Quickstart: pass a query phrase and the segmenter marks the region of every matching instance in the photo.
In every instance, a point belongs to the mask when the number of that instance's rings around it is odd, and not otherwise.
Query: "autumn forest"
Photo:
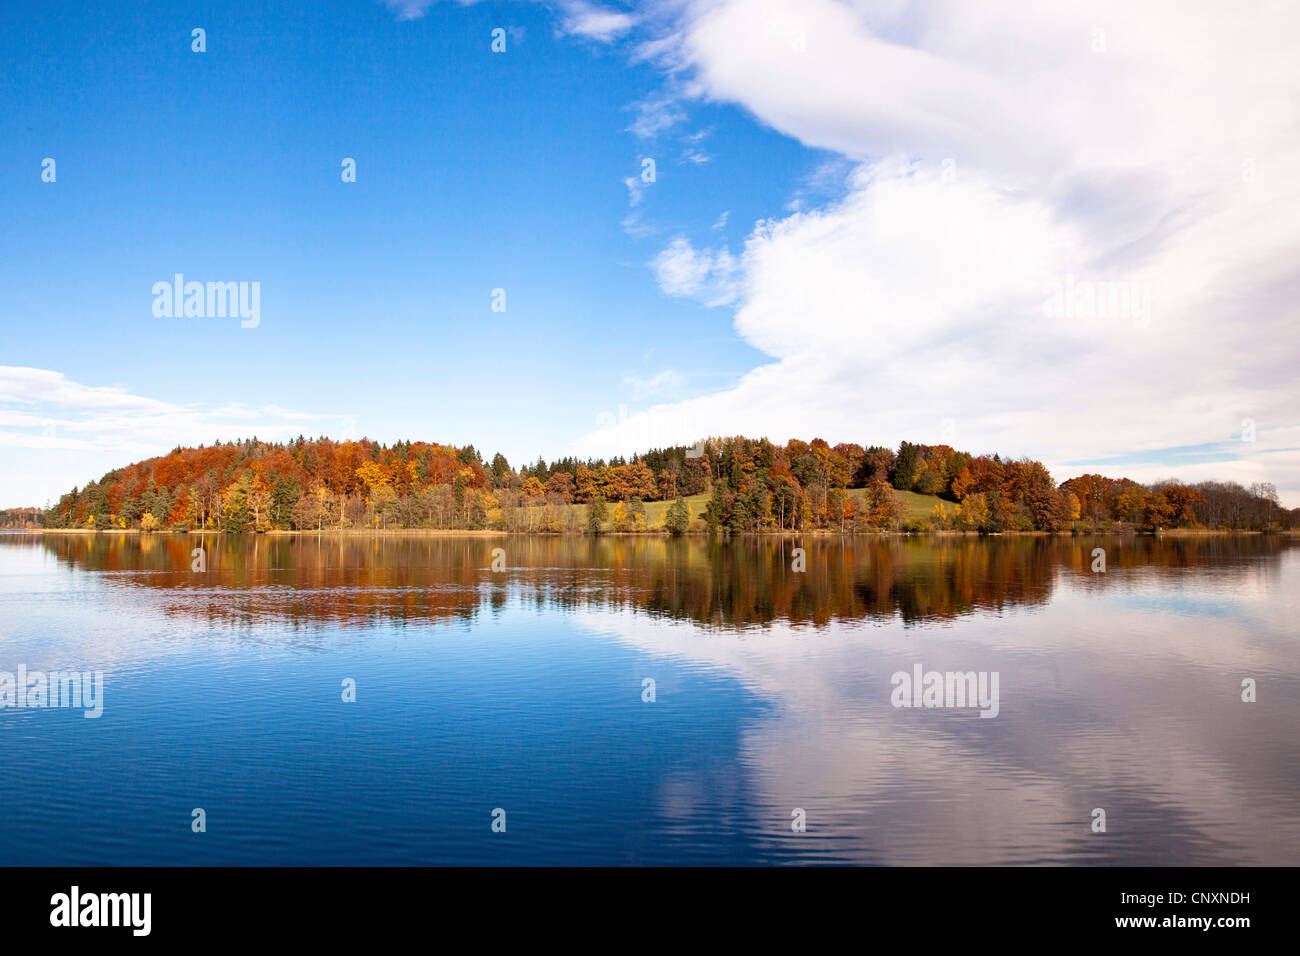
[[[73,490],[38,517],[50,529],[213,530],[231,532],[422,529],[551,533],[700,532],[727,533],[938,531],[996,532],[1150,530],[1177,528],[1269,531],[1295,529],[1300,511],[1281,508],[1273,485],[1220,482],[1143,484],[1089,473],[1058,483],[1038,461],[966,453],[945,445],[901,444],[897,449],[792,439],[783,445],[737,436],[607,460],[562,459],[513,467],[500,453],[487,460],[472,446],[296,438],[286,444],[250,440],[184,449],[129,465]]]

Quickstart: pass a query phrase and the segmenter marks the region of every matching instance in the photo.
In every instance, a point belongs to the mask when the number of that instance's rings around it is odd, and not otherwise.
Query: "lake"
[[[1300,547],[1286,537],[753,538],[139,535],[0,535],[0,673],[102,672],[101,708],[33,706],[0,708],[0,865],[419,864],[1300,864]],[[909,685],[933,671],[944,681],[932,699]]]

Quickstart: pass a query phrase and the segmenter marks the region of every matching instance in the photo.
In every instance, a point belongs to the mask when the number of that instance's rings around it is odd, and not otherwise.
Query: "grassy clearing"
[[[648,501],[644,503],[648,528],[652,530],[661,530],[665,523],[666,513],[673,501]],[[698,494],[684,498],[691,517],[691,530],[705,530],[704,522],[697,517],[705,508],[710,496],[706,494]],[[565,506],[571,514],[576,514],[577,519],[585,525],[587,514],[587,504],[574,504]],[[616,502],[606,502],[611,521]]]
[[[936,503],[942,502],[939,497],[903,491],[898,491],[903,521],[915,518],[924,519],[930,516]],[[648,526],[652,530],[663,529],[667,510],[672,501],[650,501],[644,503]],[[698,494],[685,498],[692,519],[691,530],[705,530],[704,522],[697,516],[704,511],[709,499],[708,494]],[[850,493],[859,509],[865,505],[867,489],[850,489]],[[576,512],[577,519],[584,523],[586,519],[586,504],[566,505],[571,513]],[[608,502],[610,516],[616,503]],[[950,510],[955,506],[950,502],[943,502]]]
[[[936,504],[941,503],[950,511],[956,506],[953,502],[948,502],[934,495],[926,495],[908,491],[895,491],[901,507],[901,520],[906,521],[912,519],[925,519],[930,517]],[[867,495],[867,489],[851,489],[850,493],[859,509],[866,505]]]

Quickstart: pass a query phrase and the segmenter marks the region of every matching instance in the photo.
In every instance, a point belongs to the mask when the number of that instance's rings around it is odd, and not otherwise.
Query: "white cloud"
[[[1276,566],[1217,569],[1215,575],[1138,576],[1123,585],[1131,600],[1116,600],[1105,628],[1080,608],[1096,605],[1096,588],[1068,574],[1054,582],[1052,603],[1033,612],[964,617],[958,629],[934,622],[906,623],[898,614],[866,621],[833,620],[814,626],[777,620],[762,626],[758,640],[684,620],[628,609],[577,609],[573,618],[579,627],[690,671],[725,675],[770,705],[768,713],[745,728],[739,742],[753,787],[747,799],[776,819],[816,792],[829,808],[862,807],[872,826],[837,826],[838,851],[875,863],[906,865],[933,863],[932,848],[942,845],[945,863],[983,864],[1006,857],[1008,846],[1027,847],[1026,833],[1059,834],[1057,807],[1079,803],[1092,783],[1073,774],[1077,755],[1067,742],[1061,760],[1037,774],[1024,774],[1014,799],[1001,792],[1006,766],[1022,759],[1024,734],[1033,735],[1034,716],[1054,712],[1062,706],[1058,674],[1070,673],[1072,689],[1092,688],[1080,698],[1141,688],[1159,696],[1159,711],[1181,715],[1158,740],[1143,735],[1140,758],[1116,756],[1116,774],[1142,774],[1142,792],[1162,795],[1213,794],[1230,806],[1251,799],[1228,755],[1235,744],[1212,731],[1218,715],[1199,705],[1196,686],[1164,679],[1171,666],[1189,665],[1189,675],[1235,672],[1277,672],[1293,665],[1293,650],[1283,641],[1259,641],[1257,623],[1276,591],[1260,583]],[[1003,678],[1001,726],[1012,732],[973,740],[968,772],[950,773],[950,752],[931,726],[893,719],[887,674],[915,658],[918,636],[924,641],[926,667],[963,669],[975,658],[992,662]],[[1205,624],[1186,615],[1180,627],[1151,635],[1137,648],[1130,636],[1151,612],[1144,597],[1173,588],[1190,600],[1209,600],[1221,613]],[[952,803],[999,791],[991,828],[975,838],[951,813]],[[1109,707],[1090,707],[1094,737],[1125,733],[1126,714]],[[933,786],[900,800],[896,782],[921,775]],[[1041,652],[1043,632],[1057,635],[1061,654],[1046,665]],[[1211,759],[1188,761],[1177,758],[1193,749],[1204,754],[1207,743],[1222,749]],[[834,734],[808,734],[830,714],[837,715]],[[1289,806],[1272,808],[1278,828],[1289,827]],[[672,693],[672,685],[660,679],[659,694]]]
[[[686,119],[676,96],[664,94],[648,97],[632,105],[637,116],[627,129],[641,139],[652,139]]]
[[[632,388],[632,400],[641,400],[654,397],[679,395],[685,387],[685,378],[682,373],[674,369],[665,369],[645,379],[630,373],[624,377],[624,383]]]
[[[346,419],[341,415],[300,412],[273,405],[254,407],[232,402],[216,407],[200,403],[180,405],[130,393],[121,386],[86,386],[51,370],[0,365],[0,448],[24,450],[25,469],[5,469],[0,476],[0,507],[39,504],[127,462],[166,453],[178,444],[192,445],[254,437],[273,441],[295,438],[309,421],[320,423],[320,431],[337,433]]]
[[[122,386],[85,386],[67,379],[58,372],[33,368],[0,366],[0,403],[26,405],[43,404],[64,407],[74,407],[101,412],[112,411],[139,414],[159,413],[172,407],[163,402],[129,394]]]
[[[637,23],[636,18],[626,13],[612,10],[580,0],[560,0],[559,5],[562,12],[562,30],[566,33],[606,43],[611,42],[627,32]]]
[[[828,0],[722,0],[691,4],[649,53],[696,97],[740,105],[761,121],[805,143],[843,155],[852,170],[841,196],[759,224],[739,251],[696,249],[686,237],[675,238],[652,263],[663,292],[734,307],[737,332],[773,358],[724,392],[686,403],[709,430],[878,442],[937,439],[945,421],[965,448],[1039,456],[1050,464],[1222,441],[1248,417],[1260,423],[1259,437],[1230,463],[1149,467],[1190,477],[1272,478],[1292,506],[1300,502],[1300,463],[1292,452],[1300,411],[1294,372],[1300,349],[1294,265],[1300,252],[1300,182],[1300,74],[1291,68],[1291,47],[1300,31],[1298,8],[1261,5],[1250,15],[1215,4],[1105,2],[1078,8],[948,2],[874,4]],[[1153,293],[1149,322],[1103,311],[1045,314],[1044,298],[1066,280],[1139,283]],[[619,427],[584,437],[578,448],[606,451],[646,424],[633,418]],[[1105,29],[1105,52],[1093,53],[1094,29]],[[1144,478],[1136,466],[1099,469]],[[680,415],[677,405],[641,414]],[[1058,480],[1081,470],[1055,465]]]
[[[634,210],[621,220],[621,225],[625,233],[634,238],[641,239],[655,235],[659,230],[654,226],[643,221],[639,210]]]
[[[624,183],[628,190],[629,197],[629,206],[634,207],[638,206],[644,198],[645,188],[647,184],[639,176],[624,178]]]
[[[428,10],[437,0],[385,0],[385,5],[396,14],[399,21],[418,19],[424,16]]]
[[[696,298],[711,306],[723,305],[735,300],[737,293],[736,280],[737,262],[724,247],[716,251],[696,250],[685,237],[677,237],[655,259],[653,264],[661,290],[670,295]]]

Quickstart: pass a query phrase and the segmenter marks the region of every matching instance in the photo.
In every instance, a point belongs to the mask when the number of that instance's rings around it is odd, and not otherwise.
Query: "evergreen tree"
[[[671,535],[678,536],[683,534],[689,529],[690,517],[689,510],[684,499],[679,496],[668,509],[665,518],[665,526]]]
[[[598,534],[602,533],[604,525],[608,518],[608,507],[603,497],[597,496],[591,500],[587,507],[587,529],[590,534]]]
[[[277,476],[272,489],[271,520],[276,527],[289,527],[294,507],[301,495],[301,489],[297,482],[284,476]]]
[[[711,532],[716,533],[723,527],[728,525],[730,521],[734,496],[731,492],[729,482],[725,479],[721,479],[715,486],[705,510],[701,516],[709,527]]]
[[[921,447],[905,441],[899,445],[899,451],[890,476],[893,487],[899,490],[909,491],[913,489],[917,480],[921,462],[920,455]]]

